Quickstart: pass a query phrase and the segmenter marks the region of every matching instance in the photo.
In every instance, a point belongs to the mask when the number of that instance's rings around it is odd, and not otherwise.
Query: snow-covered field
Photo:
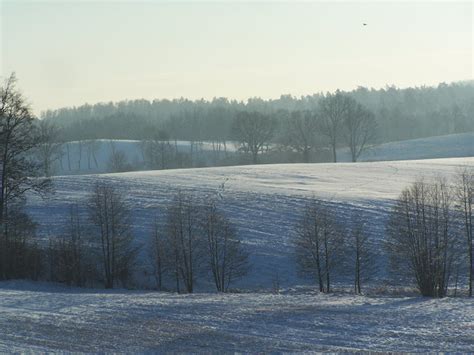
[[[461,166],[474,166],[474,158],[459,158],[363,163],[267,165],[137,172],[115,174],[66,176],[54,177],[56,194],[45,200],[30,195],[28,203],[30,213],[39,223],[39,232],[44,238],[57,236],[63,229],[69,204],[84,202],[96,181],[104,179],[114,184],[124,195],[133,208],[134,233],[138,242],[145,245],[156,212],[164,223],[163,211],[178,189],[204,199],[215,197],[236,226],[251,254],[252,269],[249,275],[236,286],[246,292],[221,295],[212,292],[212,285],[201,276],[196,294],[184,295],[146,291],[115,290],[109,291],[68,288],[56,285],[18,281],[0,282],[0,352],[42,351],[121,352],[305,352],[322,351],[471,352],[474,348],[474,300],[466,298],[427,299],[413,296],[395,297],[372,293],[362,296],[339,293],[328,295],[315,293],[310,280],[301,279],[296,273],[295,260],[292,252],[295,229],[307,200],[312,197],[320,198],[337,211],[342,220],[349,221],[353,210],[371,222],[368,229],[375,247],[380,247],[389,211],[400,191],[419,177],[452,177]],[[277,277],[281,287],[281,294],[270,293]],[[384,269],[381,261],[377,285],[383,286]]]
[[[35,196],[29,200],[29,213],[38,221],[40,235],[53,237],[60,234],[67,219],[68,204],[76,202],[83,203],[97,180],[108,180],[122,192],[132,207],[135,239],[144,246],[151,231],[154,215],[158,213],[163,223],[165,208],[178,190],[191,193],[203,200],[213,197],[217,198],[222,208],[237,228],[251,254],[252,268],[249,275],[236,286],[254,290],[271,288],[276,277],[284,288],[310,282],[297,276],[293,250],[295,231],[307,200],[313,196],[325,200],[330,207],[337,209],[341,221],[349,221],[353,211],[358,211],[363,218],[370,222],[367,228],[375,248],[381,248],[387,217],[394,200],[404,188],[421,176],[429,178],[440,176],[450,177],[456,173],[456,169],[466,165],[474,166],[474,157],[430,160],[362,163],[318,164],[289,164],[136,172],[100,175],[65,176],[53,178],[57,193],[44,201]],[[378,277],[383,279],[385,262],[381,257]],[[208,290],[211,286],[201,279],[197,289]],[[224,190],[218,189],[224,182]]]
[[[68,175],[102,173],[110,171],[108,164],[113,150],[124,153],[131,170],[145,170],[144,153],[140,141],[132,140],[114,140],[100,139],[91,144],[91,141],[71,142],[64,144],[62,148],[62,158],[54,163],[54,175]],[[428,159],[458,157],[474,157],[474,132],[456,134],[386,143],[370,147],[362,153],[358,161],[382,161]],[[192,154],[194,162],[205,166],[211,166],[235,153],[237,149],[235,142],[227,142],[226,146],[206,142],[194,143],[191,147],[191,141],[179,141],[175,143],[180,153]],[[338,153],[338,161],[352,161],[349,152],[346,148],[339,148]],[[175,145],[174,141],[169,143]]]
[[[0,352],[45,351],[102,352],[253,352],[357,351],[355,350],[410,352],[472,352],[474,344],[474,300],[465,298],[427,299],[416,297],[377,297],[317,294],[309,291],[283,294],[202,294],[184,295],[139,291],[95,291],[64,288],[57,286],[19,282],[0,282]]]
[[[109,163],[112,152],[120,152],[124,154],[126,160],[126,164],[130,166],[130,170],[145,170],[145,156],[143,144],[137,140],[116,140],[101,139],[90,141],[74,141],[63,144],[61,148],[62,152],[61,158],[54,162],[53,167],[53,175],[70,175],[83,174],[102,173],[110,171]],[[194,162],[206,165],[223,158],[236,151],[236,145],[228,141],[226,145],[209,142],[170,141],[170,144],[181,153],[192,155]]]
[[[361,154],[359,161],[377,161],[400,160],[425,159],[460,157],[470,157],[474,156],[474,131],[469,133],[455,134],[416,139],[386,143],[371,147]],[[351,161],[349,152],[345,149],[339,150],[339,159],[342,161]]]

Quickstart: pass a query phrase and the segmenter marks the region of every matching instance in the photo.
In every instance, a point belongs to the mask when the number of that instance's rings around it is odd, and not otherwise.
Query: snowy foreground
[[[380,351],[444,351],[471,352],[474,345],[474,300],[465,298],[427,299],[416,297],[374,297],[343,295],[325,295],[309,292],[290,292],[283,294],[205,294],[183,295],[138,291],[96,291],[71,289],[48,285],[23,282],[1,282],[0,287],[0,352],[25,351],[79,351],[86,352],[109,351],[133,352],[140,351],[220,352],[229,351],[253,352],[276,351],[353,351],[357,350]]]

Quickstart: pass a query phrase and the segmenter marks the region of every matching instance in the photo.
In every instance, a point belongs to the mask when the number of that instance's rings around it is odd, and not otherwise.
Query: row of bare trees
[[[183,288],[189,293],[193,292],[198,278],[204,275],[210,276],[218,292],[227,292],[231,284],[247,274],[249,269],[248,254],[241,241],[237,232],[229,220],[220,209],[217,201],[213,201],[203,206],[191,197],[179,192],[174,199],[167,211],[165,229],[161,229],[156,218],[150,240],[150,256],[158,289],[163,289],[165,279],[174,284],[174,288],[178,293]]]
[[[328,143],[331,148],[333,162],[337,162],[337,148],[344,145],[349,149],[352,161],[355,162],[370,143],[375,143],[376,121],[373,113],[354,99],[338,91],[333,94],[328,94],[320,99],[318,108],[314,110],[300,111],[292,111],[283,121],[285,125],[283,135],[279,139],[282,146],[302,154],[304,162],[310,162],[310,153],[323,149]],[[270,115],[257,112],[239,112],[236,117],[233,126],[233,136],[240,144],[240,150],[251,155],[253,164],[258,163],[258,155],[269,150],[269,146],[275,145],[278,120]]]
[[[347,221],[340,220],[337,212],[318,200],[312,200],[306,205],[304,215],[298,227],[295,242],[295,254],[300,273],[309,276],[316,281],[320,292],[330,292],[333,275],[347,274],[351,269],[355,293],[362,293],[362,283],[370,279],[374,273],[375,253],[368,237],[365,224],[359,215],[354,213],[350,228],[346,228]]]
[[[13,73],[0,88],[0,279],[25,278],[36,279],[49,272],[49,279],[80,286],[102,282],[106,288],[128,284],[133,274],[138,248],[132,237],[131,208],[125,201],[123,194],[118,192],[112,184],[98,183],[89,197],[83,204],[71,207],[63,234],[50,239],[49,246],[39,245],[36,236],[36,225],[24,210],[27,192],[47,193],[51,191],[50,180],[44,177],[51,175],[53,164],[59,153],[58,129],[47,121],[36,121],[25,99],[16,87],[16,78]],[[165,234],[170,243],[166,245],[166,251],[173,251],[177,264],[173,266],[178,272],[178,289],[180,281],[190,293],[200,270],[195,266],[206,263],[219,291],[227,290],[231,282],[245,274],[247,257],[235,231],[225,216],[214,207],[204,207],[184,201],[184,197],[179,197],[167,213],[168,221]],[[112,149],[115,153],[114,165],[121,165],[121,159],[116,149]],[[203,225],[200,218],[208,218],[209,223]],[[207,210],[205,215],[195,213]]]
[[[119,285],[128,286],[132,280],[134,267],[138,253],[138,247],[133,241],[130,207],[125,201],[124,197],[109,183],[99,182],[94,186],[93,191],[84,203],[72,205],[69,210],[69,218],[65,221],[62,235],[50,238],[47,256],[48,264],[46,268],[49,272],[49,279],[55,281],[82,287],[88,285],[93,286],[101,282],[105,288],[113,288]]]
[[[78,286],[94,285],[101,282],[105,288],[131,285],[134,275],[138,270],[138,254],[148,254],[156,283],[157,289],[193,293],[197,279],[212,279],[218,292],[226,292],[231,284],[247,274],[248,268],[248,253],[242,244],[236,231],[226,216],[219,209],[216,202],[204,205],[198,203],[190,196],[179,192],[164,213],[165,223],[159,223],[159,214],[155,217],[146,253],[132,236],[131,206],[127,204],[122,194],[110,183],[100,182],[95,185],[94,190],[82,206],[74,205],[70,208],[69,217],[65,224],[64,233],[58,238],[51,239],[48,250],[48,259],[49,279],[56,281]]]
[[[474,169],[467,167],[458,172],[454,181],[450,183],[445,179],[439,178],[432,181],[420,179],[402,191],[393,208],[386,229],[386,237],[383,243],[390,260],[390,266],[397,279],[413,280],[421,295],[433,297],[445,297],[450,284],[454,283],[457,289],[459,274],[466,275],[469,296],[472,296],[474,266],[473,261],[473,237]],[[296,258],[300,272],[313,278],[319,287],[320,292],[330,292],[332,276],[352,270],[354,289],[357,294],[361,292],[363,282],[367,280],[373,275],[375,264],[375,256],[374,243],[369,240],[366,224],[360,216],[356,214],[349,216],[350,221],[342,220],[348,217],[340,214],[339,209],[332,209],[320,201],[313,200],[306,207],[295,241]]]
[[[309,162],[312,154],[323,151],[326,146],[330,145],[333,161],[337,161],[336,147],[345,146],[350,150],[352,161],[356,161],[369,144],[374,142],[376,127],[374,116],[371,112],[352,98],[337,92],[322,97],[318,108],[314,110],[285,112],[270,115],[255,111],[242,111],[237,113],[232,126],[232,136],[239,145],[239,151],[251,157],[251,162],[255,164],[259,162],[258,156],[267,152],[278,150],[281,155],[283,151],[301,153],[304,162]],[[179,152],[176,139],[172,142],[168,133],[163,130],[155,130],[155,133],[150,132],[150,137],[140,142],[144,167],[134,167],[129,163],[123,151],[118,150],[113,142],[110,143],[111,152],[107,171],[118,172],[142,168],[162,169],[199,166],[198,158],[199,148],[197,142],[191,141],[189,152]],[[61,166],[64,171],[80,170],[83,155],[87,154],[87,165],[90,170],[93,162],[98,168],[97,155],[100,143],[95,140],[78,140],[75,147],[77,161],[72,161],[70,143],[62,141],[60,128],[49,120],[40,120],[37,125],[42,144],[38,146],[37,155],[43,166],[43,176],[51,176],[57,163],[64,165],[63,158],[66,157],[67,167]],[[227,155],[224,142],[224,154],[215,148],[211,157],[214,164],[231,164],[236,163],[235,159]],[[279,133],[278,126],[281,121],[285,127]]]
[[[333,161],[337,162],[337,147],[344,146],[349,149],[352,161],[357,161],[363,151],[375,140],[376,124],[373,113],[349,96],[337,92],[322,97],[318,107],[312,110],[300,111],[286,111],[270,114],[253,111],[241,111],[237,113],[231,128],[233,138],[239,145],[239,152],[251,156],[251,162],[255,164],[259,162],[259,155],[272,152],[272,159],[278,162],[289,158],[284,154],[301,154],[303,162],[311,162],[311,156],[317,153],[322,156],[328,155],[325,148],[330,146]],[[169,133],[162,129],[155,129],[139,145],[142,155],[143,162],[132,165],[127,159],[125,152],[117,148],[113,140],[109,144],[110,152],[106,169],[110,172],[118,172],[141,169],[164,169],[200,166],[209,163],[213,165],[225,165],[241,163],[246,161],[226,153],[226,137],[217,137],[213,141],[213,152],[208,154],[206,159],[199,156],[199,142],[189,141],[190,149],[185,152],[179,150],[177,140],[171,141]],[[80,171],[84,158],[87,159],[87,169],[99,167],[97,157],[101,145],[100,141],[92,139],[80,139],[74,143],[74,154],[71,153],[71,142],[64,142],[60,127],[51,120],[37,120],[38,142],[42,142],[36,148],[36,156],[42,166],[43,175],[47,177],[54,175],[56,165],[60,165],[62,171]],[[283,124],[284,128],[279,130],[279,124]]]

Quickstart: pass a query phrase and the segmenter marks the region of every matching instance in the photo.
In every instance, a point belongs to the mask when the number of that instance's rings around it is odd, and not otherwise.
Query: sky
[[[427,85],[473,79],[474,2],[404,1],[341,2],[227,1],[189,2],[143,1],[40,1],[0,0],[0,74],[3,78],[14,71],[19,79],[18,85],[38,116],[43,110],[91,103],[143,98],[151,99],[188,97],[192,99],[222,97],[244,100],[250,97],[276,98],[283,94],[298,96],[341,89],[350,90],[360,86],[379,88],[391,85],[402,87]]]

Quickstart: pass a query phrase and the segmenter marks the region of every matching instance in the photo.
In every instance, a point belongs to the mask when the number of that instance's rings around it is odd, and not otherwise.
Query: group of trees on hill
[[[170,139],[193,141],[226,141],[235,139],[232,127],[236,117],[242,112],[254,112],[270,116],[275,124],[272,144],[292,140],[287,134],[287,121],[298,116],[295,112],[315,112],[320,109],[327,114],[328,107],[323,103],[328,94],[316,94],[297,98],[289,95],[283,95],[278,99],[266,100],[254,97],[246,102],[217,98],[210,101],[202,100],[193,101],[185,99],[165,100],[135,100],[112,103],[87,104],[77,107],[44,111],[41,118],[54,121],[63,129],[64,139],[68,141],[100,138],[121,139],[149,139],[157,130],[166,132]],[[361,87],[349,92],[339,92],[345,96],[350,97],[373,114],[377,143],[470,131],[474,130],[474,86],[471,81],[449,84],[441,84],[436,87],[424,87],[401,89],[390,87],[378,90]],[[329,145],[330,141],[322,139],[318,144]]]
[[[157,289],[191,293],[195,290],[196,281],[204,279],[212,280],[218,292],[227,292],[231,284],[248,272],[248,252],[243,248],[238,234],[228,219],[220,210],[214,201],[203,205],[191,196],[178,192],[173,201],[164,211],[157,212],[149,236],[149,242],[141,246],[135,239],[132,231],[133,223],[130,206],[123,195],[110,183],[98,182],[87,200],[77,202],[70,210],[70,218],[64,223],[64,233],[58,238],[51,239],[47,252],[43,254],[43,268],[49,280],[80,286],[101,284],[106,288],[133,286],[134,275],[138,270],[138,255],[148,259]],[[166,222],[164,227],[157,222],[160,212],[164,214]]]
[[[354,292],[360,294],[362,290],[362,284],[375,275],[376,270],[375,266],[376,256],[373,246],[369,241],[367,223],[355,212],[349,223],[350,227],[346,228],[348,222],[341,220],[340,213],[332,210],[317,200],[312,200],[305,206],[303,215],[298,227],[295,242],[295,254],[300,273],[307,276],[316,281],[320,292],[331,292],[331,283],[335,275],[348,274],[353,279]]]
[[[382,247],[389,259],[392,277],[402,283],[413,283],[423,296],[436,297],[446,297],[450,286],[457,293],[460,276],[467,281],[469,297],[473,294],[474,269],[473,256],[473,237],[474,169],[466,167],[457,172],[455,179],[451,181],[441,178],[432,180],[420,179],[403,190],[391,211]],[[350,222],[344,221],[348,214],[330,208],[320,201],[314,200],[307,204],[296,235],[295,253],[300,272],[311,277],[319,287],[320,292],[331,292],[331,281],[337,276],[351,272],[355,293],[361,293],[362,285],[374,275],[377,251],[374,245],[378,241],[370,240],[367,232],[370,225],[357,214],[353,214]]]

